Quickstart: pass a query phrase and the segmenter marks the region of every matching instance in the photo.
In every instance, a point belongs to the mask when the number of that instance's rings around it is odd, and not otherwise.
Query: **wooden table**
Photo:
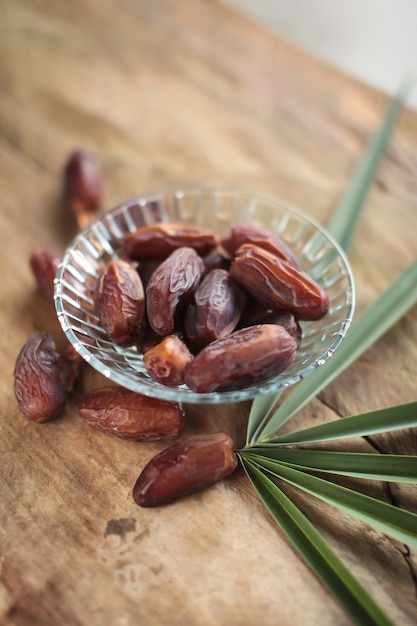
[[[0,0],[0,107],[1,359],[0,428],[1,432],[0,621],[8,626],[142,626],[149,625],[230,626],[336,626],[352,622],[312,574],[265,511],[241,471],[208,491],[161,509],[141,509],[132,502],[131,488],[143,465],[166,443],[142,444],[113,439],[81,423],[76,406],[86,389],[104,382],[92,370],[84,371],[61,419],[42,425],[30,423],[19,413],[13,391],[13,369],[18,352],[30,335],[39,330],[51,331],[60,347],[65,343],[57,321],[36,290],[27,259],[34,248],[43,247],[62,252],[76,233],[74,220],[64,212],[60,202],[62,167],[70,151],[83,145],[94,150],[102,160],[106,182],[105,209],[137,194],[159,188],[202,183],[235,186],[281,197],[326,223],[348,179],[352,166],[385,111],[388,98],[292,48],[234,12],[213,1],[74,0],[70,2]],[[417,113],[407,110],[399,121],[349,254],[356,279],[359,313],[415,258],[417,225]],[[416,308],[295,418],[296,424],[309,424],[416,399],[417,319]],[[407,547],[306,497],[298,497],[299,504],[398,626],[417,622],[417,560]],[[188,432],[222,428],[240,441],[249,409],[247,405],[188,409]],[[417,453],[416,432],[400,432],[360,442],[363,450]],[[416,489],[407,486],[367,485],[368,492],[416,512]]]

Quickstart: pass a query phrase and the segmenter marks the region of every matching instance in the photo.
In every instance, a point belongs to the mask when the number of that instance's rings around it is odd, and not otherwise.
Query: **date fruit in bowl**
[[[275,199],[237,190],[214,188],[192,188],[154,192],[131,200],[102,215],[79,234],[68,248],[59,265],[55,281],[55,306],[62,328],[76,351],[93,367],[109,379],[128,389],[150,396],[178,402],[199,403],[219,403],[243,401],[293,385],[327,361],[346,336],[354,311],[354,288],[351,270],[344,253],[324,228],[304,213]],[[116,342],[109,332],[114,322],[111,298],[104,313],[97,299],[97,284],[107,276],[106,289],[118,297],[117,313],[123,322],[123,298],[128,294],[130,321],[137,315],[135,330],[128,326],[130,340]],[[175,359],[176,345],[185,345],[186,358]],[[158,356],[151,368],[145,354],[153,349]],[[119,268],[136,274],[125,283]],[[169,375],[164,376],[164,367],[169,368]]]

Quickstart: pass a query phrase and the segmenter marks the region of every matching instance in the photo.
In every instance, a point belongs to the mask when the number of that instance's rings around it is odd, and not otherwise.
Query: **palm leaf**
[[[248,455],[252,461],[272,474],[324,501],[333,505],[371,526],[411,547],[417,548],[417,515],[342,486],[284,465],[278,461],[259,456]]]
[[[273,444],[264,444],[268,446],[275,447],[279,445],[298,445],[357,437],[368,436],[385,432],[417,427],[417,402],[404,404],[367,412],[329,422],[275,437]]]
[[[242,462],[249,479],[260,497],[278,525],[283,529],[289,539],[305,561],[318,577],[345,609],[348,614],[361,626],[392,626],[392,622],[380,608],[309,521],[271,479],[266,476],[247,458],[243,458]]]
[[[416,471],[413,457],[399,457],[395,455],[357,455],[307,450],[291,450],[283,446],[373,434],[416,425],[416,403],[374,411],[286,435],[275,436],[284,423],[361,355],[404,315],[417,301],[417,260],[402,274],[352,326],[346,338],[329,361],[297,386],[275,412],[273,412],[281,393],[255,399],[249,416],[246,448],[237,452],[251,482],[268,509],[305,560],[358,624],[383,626],[391,623],[389,619],[362,587],[301,512],[264,472],[269,472],[342,509],[377,528],[411,545],[416,545],[417,516],[315,476],[313,472],[330,472],[376,479],[415,482]],[[407,88],[403,88],[392,103],[380,128],[371,140],[353,173],[347,190],[336,208],[327,228],[346,251],[350,244],[368,193],[392,131],[401,109]]]
[[[415,456],[407,455],[339,452],[304,449],[286,449],[281,447],[259,448],[254,447],[248,453],[252,459],[260,457],[274,460],[289,466],[307,471],[315,471],[381,481],[417,484],[417,460]]]
[[[403,102],[410,88],[409,84],[405,83],[395,98],[391,102],[381,127],[371,138],[358,163],[351,175],[349,185],[333,213],[332,217],[327,225],[327,229],[346,251],[348,250],[356,228],[362,210],[380,164],[381,159],[396,122],[403,108]]]
[[[280,394],[270,394],[268,395],[262,395],[256,398],[252,403],[248,419],[246,438],[246,443],[247,445],[256,440],[261,429],[270,411],[275,404]]]

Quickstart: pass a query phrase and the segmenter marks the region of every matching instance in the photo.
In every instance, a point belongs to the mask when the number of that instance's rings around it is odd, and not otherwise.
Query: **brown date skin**
[[[128,258],[138,261],[142,261],[165,260],[173,251],[183,247],[193,248],[199,255],[204,255],[214,248],[217,243],[217,238],[211,230],[205,229],[200,227],[181,224],[161,222],[141,227],[135,231],[126,235],[123,242],[124,251]]]
[[[161,340],[161,335],[155,332],[150,325],[145,310],[145,312],[141,328],[141,332],[136,345],[138,351],[143,354],[158,344]]]
[[[225,256],[220,252],[213,252],[203,257],[204,271],[202,277],[203,279],[210,272],[215,269],[229,270],[230,266],[231,260]]]
[[[265,310],[265,306],[255,300],[251,300],[249,307],[245,307],[245,311],[239,322],[238,328],[240,328],[260,324],[275,324],[283,326],[296,342],[297,346],[297,350],[300,347],[302,339],[302,330],[299,322],[294,314],[288,311],[282,310],[278,310],[274,311],[270,310]]]
[[[143,359],[144,365],[151,378],[157,382],[169,386],[177,386],[183,384],[185,370],[192,360],[193,357],[185,343],[176,335],[168,335],[162,339],[159,343],[145,352]]]
[[[125,439],[141,441],[149,441],[179,437],[182,433],[184,428],[184,411],[180,404],[142,395],[121,387],[112,386],[98,388],[87,393],[79,404],[79,413],[82,420],[96,429],[109,435]]]
[[[133,488],[133,498],[136,503],[143,507],[159,506],[170,503],[174,500],[209,487],[233,472],[237,466],[237,460],[234,450],[233,440],[225,433],[217,432],[184,437],[154,457],[145,467],[139,476]]]
[[[209,393],[219,390],[233,390],[261,382],[283,371],[292,363],[297,347],[296,342],[282,326],[271,324],[261,324],[236,331],[229,335],[210,344],[200,351],[187,369],[185,375],[185,382],[192,391],[199,393]]]
[[[249,244],[256,245],[276,255],[286,261],[299,267],[300,265],[298,260],[289,248],[279,236],[259,226],[249,223],[242,222],[234,225],[230,230],[227,236],[220,241],[225,250],[233,257],[241,246],[245,244]]]
[[[282,326],[292,337],[296,343],[297,349],[300,347],[302,339],[302,329],[296,317],[291,312],[285,311],[276,311],[267,313],[259,319],[258,324],[274,324]]]
[[[138,264],[138,271],[145,289],[153,273],[157,268],[160,265],[161,261],[148,261],[150,262],[143,261]]]
[[[39,332],[30,337],[21,350],[16,361],[14,373],[14,391],[20,409],[27,419],[37,422],[44,422],[57,416],[64,408],[66,403],[63,368],[61,359],[51,335],[45,332]]]
[[[64,199],[68,207],[76,217],[80,230],[88,225],[101,206],[103,194],[103,180],[101,167],[99,162],[95,155],[89,151],[84,149],[80,149],[71,153],[65,165],[64,172]]]
[[[129,263],[120,259],[113,259],[101,270],[96,288],[95,301],[96,310],[102,326],[112,341],[121,346],[130,346],[136,343],[141,329],[145,308],[145,298],[144,289],[140,278],[135,268]]]
[[[146,297],[147,315],[149,323],[155,332],[163,336],[173,334],[175,329],[175,318],[178,312],[188,304],[199,284],[204,267],[203,262],[193,248],[183,247],[176,250],[153,272],[146,289]]]
[[[292,312],[301,320],[319,320],[327,314],[329,305],[328,297],[324,290],[306,273],[258,246],[246,244],[238,249],[230,269],[231,275],[258,300],[274,310],[284,309]]]
[[[51,251],[46,249],[39,249],[32,252],[29,259],[29,263],[37,284],[39,290],[42,295],[49,304],[54,305],[54,281],[56,274],[58,265],[60,260],[58,255]]]
[[[193,348],[200,349],[212,342],[233,332],[238,323],[247,299],[244,291],[227,270],[220,269],[214,269],[202,281],[194,295],[194,302],[188,306],[185,316],[184,323],[185,334]]]

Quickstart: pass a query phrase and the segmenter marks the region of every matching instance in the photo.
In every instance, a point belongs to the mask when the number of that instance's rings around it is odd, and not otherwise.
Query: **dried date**
[[[218,432],[184,437],[154,457],[145,467],[138,478],[133,489],[133,500],[142,507],[148,507],[164,505],[176,499],[209,487],[232,473],[237,468],[237,460],[234,450],[233,440],[226,434]]]
[[[211,230],[205,229],[200,227],[181,224],[160,222],[153,224],[141,227],[135,231],[126,235],[123,242],[124,251],[128,258],[138,261],[164,260],[175,250],[179,248],[186,247],[194,249],[199,255],[205,255],[217,245],[217,238]]]
[[[103,432],[120,438],[144,441],[148,441],[178,437],[184,430],[184,412],[181,405],[163,400],[142,395],[121,387],[109,386],[93,390],[85,395],[79,406],[79,413],[82,420],[94,428]]]
[[[67,205],[72,212],[76,217],[79,228],[82,229],[90,223],[95,213],[100,209],[103,193],[103,180],[101,167],[97,158],[90,151],[83,149],[71,153],[64,168],[64,198]]]
[[[288,311],[282,310],[278,310],[274,311],[270,310],[265,310],[265,307],[255,300],[253,300],[250,306],[245,311],[245,315],[241,319],[239,323],[239,328],[260,324],[275,324],[283,326],[296,342],[297,346],[297,350],[300,347],[302,339],[302,329],[298,320],[294,314]]]
[[[284,309],[292,312],[301,320],[316,320],[325,316],[328,312],[329,302],[326,292],[306,273],[258,246],[244,244],[236,253],[230,269],[231,275],[258,300],[273,309]]]
[[[37,284],[39,290],[43,297],[52,305],[54,305],[54,282],[59,262],[59,257],[52,251],[45,249],[39,249],[32,252],[29,259],[29,263]]]
[[[204,269],[202,279],[210,272],[215,269],[229,270],[230,266],[230,259],[225,256],[220,252],[215,252],[208,254],[203,257]]]
[[[142,282],[135,268],[129,263],[120,259],[113,259],[100,271],[95,297],[96,310],[102,326],[112,341],[121,346],[130,346],[137,342],[141,329],[145,308],[145,295]]]
[[[295,265],[299,266],[298,260],[289,248],[279,236],[261,227],[254,224],[241,222],[234,225],[230,230],[227,236],[222,239],[221,243],[225,250],[233,257],[241,246],[245,244],[249,244],[256,245],[272,253],[286,261]]]
[[[221,269],[213,269],[204,279],[195,293],[193,303],[188,306],[184,320],[184,327],[187,338],[193,347],[200,349],[212,342],[231,333],[236,327],[246,303],[246,294],[228,271]]]
[[[188,304],[199,284],[204,268],[203,262],[193,248],[183,247],[172,252],[168,258],[159,265],[150,278],[146,290],[146,304],[149,323],[155,332],[163,336],[173,334],[175,329],[175,315]]]
[[[160,261],[141,261],[138,265],[138,271],[145,289],[153,273],[161,263]]]
[[[202,349],[194,359],[185,373],[185,381],[191,390],[198,393],[208,393],[219,390],[221,391],[239,389],[248,385],[256,384],[282,372],[292,363],[297,347],[296,342],[282,326],[270,324],[263,324],[242,329],[234,332],[230,335],[214,342]]]
[[[27,419],[38,422],[44,422],[58,415],[64,408],[66,403],[63,368],[62,361],[56,349],[55,343],[51,335],[45,332],[39,332],[31,337],[24,345],[17,358],[14,371],[14,391],[20,409]]]
[[[159,343],[145,352],[143,359],[145,368],[152,379],[162,384],[169,386],[177,386],[183,384],[185,370],[192,361],[193,357],[185,343],[176,335],[168,335],[162,339]]]

